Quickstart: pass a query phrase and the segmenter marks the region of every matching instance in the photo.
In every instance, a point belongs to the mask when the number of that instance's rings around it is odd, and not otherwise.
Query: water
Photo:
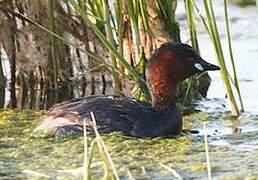
[[[203,134],[203,121],[207,121],[207,125],[209,148],[209,153],[213,179],[227,178],[237,178],[242,179],[247,177],[251,178],[258,177],[258,152],[258,133],[257,128],[253,128],[258,119],[258,116],[248,114],[244,114],[239,121],[230,119],[230,113],[214,113],[208,114],[200,112],[189,115],[184,117],[184,128],[189,129],[197,129],[201,132],[195,135],[187,134],[174,137],[143,138],[143,139],[128,137],[120,133],[115,133],[103,136],[104,141],[113,160],[116,168],[121,179],[129,179],[128,169],[134,178],[139,179],[175,179],[171,169],[175,170],[180,176],[186,179],[206,179],[207,175],[206,166],[206,161]],[[83,138],[81,137],[66,139],[55,139],[51,138],[43,139],[30,137],[33,129],[38,122],[38,117],[45,113],[44,111],[37,112],[30,110],[17,111],[13,110],[7,111],[0,111],[0,178],[13,179],[81,179],[83,172]],[[91,168],[92,173],[96,179],[100,179],[103,175],[103,168],[99,157],[97,151],[95,151],[93,161]],[[91,135],[88,141],[91,141],[93,136]]]
[[[199,112],[184,117],[184,128],[197,130],[201,132],[195,135],[189,134],[175,137],[138,139],[127,137],[119,133],[103,136],[105,142],[121,179],[129,179],[128,169],[134,178],[139,179],[175,179],[171,170],[167,169],[164,165],[174,170],[185,179],[207,179],[206,160],[203,136],[205,132],[202,122],[206,121],[206,131],[208,135],[209,153],[212,176],[215,179],[256,179],[258,175],[258,100],[258,76],[257,72],[258,62],[255,57],[258,57],[257,16],[255,7],[242,8],[230,4],[230,17],[232,24],[231,29],[237,69],[245,107],[247,112],[243,114],[237,119],[232,118],[225,99],[225,92],[218,72],[209,73],[213,79],[207,100],[196,102]],[[36,125],[39,116],[45,113],[44,111],[0,111],[0,178],[13,179],[82,179],[83,149],[83,138],[65,139],[34,139],[29,136]],[[199,39],[202,57],[212,63],[216,63],[213,47],[203,27],[198,25],[200,34]],[[97,180],[103,175],[103,170],[99,159],[96,154],[91,169]],[[186,35],[187,25],[182,9],[182,4],[179,4],[179,15],[183,41],[189,39]],[[224,27],[223,21],[222,0],[216,0],[214,4],[220,29]],[[221,36],[223,47],[227,47],[224,30]],[[202,1],[196,1],[199,5]]]

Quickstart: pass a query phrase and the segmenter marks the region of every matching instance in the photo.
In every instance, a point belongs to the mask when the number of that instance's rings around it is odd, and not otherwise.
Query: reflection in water
[[[242,130],[239,126],[239,121],[231,121],[231,125],[230,126],[231,132],[232,134],[236,133],[240,133]]]

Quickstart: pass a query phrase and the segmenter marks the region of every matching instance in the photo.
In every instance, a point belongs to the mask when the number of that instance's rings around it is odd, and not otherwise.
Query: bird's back
[[[83,119],[86,120],[87,127],[92,127],[93,125],[89,112],[93,112],[95,116],[99,132],[107,133],[115,131],[122,131],[130,135],[141,137],[142,136],[156,136],[169,133],[167,131],[168,126],[173,126],[174,129],[179,129],[174,126],[181,126],[181,114],[175,105],[174,111],[168,113],[157,111],[152,108],[150,103],[143,102],[130,97],[118,96],[112,96],[105,95],[101,96],[93,96],[78,98],[58,104],[51,108],[47,114],[42,119],[42,124],[37,129],[44,130],[48,128],[52,130],[55,136],[65,136],[82,132]],[[179,123],[176,123],[178,119],[180,120]]]

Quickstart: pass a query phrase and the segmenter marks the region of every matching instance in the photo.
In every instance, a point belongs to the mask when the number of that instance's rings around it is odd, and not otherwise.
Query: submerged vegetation
[[[35,139],[30,137],[32,131],[38,118],[45,111],[19,110],[6,110],[0,112],[0,133],[1,137],[0,146],[0,173],[1,177],[20,179],[28,178],[31,179],[67,178],[72,179],[78,179],[83,177],[84,170],[83,165],[84,148],[83,146],[84,138],[80,137],[67,139],[39,138]],[[129,137],[119,133],[113,133],[101,137],[105,143],[107,149],[111,156],[120,179],[127,179],[132,176],[136,179],[143,178],[174,178],[173,169],[181,178],[194,178],[198,179],[207,177],[205,148],[202,134],[194,136],[192,135],[186,135],[171,137],[146,138],[142,139]],[[203,127],[203,121],[206,121],[206,125],[208,137],[211,172],[212,177],[218,178],[228,177],[235,178],[257,177],[257,152],[248,146],[252,144],[257,144],[258,135],[256,131],[252,132],[246,132],[235,134],[227,134],[225,130],[220,130],[226,128],[234,130],[236,121],[229,120],[230,113],[221,115],[214,113],[208,115],[203,113],[195,113],[195,114],[184,116],[185,123],[184,129],[196,129],[202,131]],[[104,176],[103,163],[102,159],[99,155],[97,148],[93,148],[93,154],[90,168],[91,176],[98,179]],[[250,127],[251,124],[257,124],[257,116],[242,116],[241,127]],[[94,140],[94,134],[87,132],[88,148]],[[219,136],[209,136],[215,133]],[[88,156],[90,158],[90,147]],[[211,125],[216,123],[218,126]],[[248,175],[246,170],[248,167]]]

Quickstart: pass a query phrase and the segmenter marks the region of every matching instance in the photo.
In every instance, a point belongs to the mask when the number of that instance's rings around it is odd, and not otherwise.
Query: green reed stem
[[[190,35],[192,46],[197,52],[199,52],[199,48],[197,35],[195,21],[193,5],[191,0],[185,0],[185,6],[188,22],[189,29],[190,33]]]
[[[103,34],[89,19],[87,15],[84,11],[80,8],[75,0],[69,0],[70,3],[76,12],[83,18],[86,23],[93,31],[96,35],[108,49],[121,63],[128,71],[132,76],[133,78],[146,96],[148,96],[148,92],[145,81],[141,76],[126,60],[117,50],[113,45],[113,44],[108,41],[108,40]]]
[[[141,17],[143,24],[144,29],[146,32],[149,31],[149,27],[148,18],[149,14],[148,13],[148,8],[145,1],[143,0],[139,0],[140,11]]]
[[[185,5],[185,9],[187,17],[188,24],[189,28],[189,32],[191,41],[191,43],[194,49],[199,53],[199,48],[197,35],[195,22],[194,11],[193,5],[191,1],[192,0],[184,0]],[[188,85],[187,89],[185,94],[184,101],[186,101],[189,94],[192,86],[195,81],[196,83],[196,76],[193,76],[189,78]]]
[[[210,31],[211,38],[213,42],[216,53],[217,59],[219,64],[221,68],[221,71],[220,71],[223,82],[226,89],[228,101],[231,108],[232,114],[234,116],[239,116],[239,111],[237,105],[228,76],[229,76],[225,62],[224,56],[220,40],[217,26],[214,13],[213,6],[211,0],[203,0],[204,5],[207,19],[208,20],[208,24]]]
[[[224,9],[225,12],[226,26],[227,34],[227,38],[229,38],[228,41],[230,54],[231,58],[231,63],[232,61],[233,53],[232,51],[230,35],[229,24],[227,9]],[[237,78],[235,78],[233,79],[230,75],[228,71],[227,74],[228,72],[228,76],[230,80],[234,85],[234,86],[237,90],[238,95],[241,107],[241,110],[243,113],[244,109],[242,99],[240,93],[240,89],[238,85],[238,81]],[[205,18],[202,15],[199,9],[194,0],[191,0],[191,1],[195,8],[205,27],[210,36],[212,36],[212,34],[210,28],[206,22]],[[225,7],[223,8],[226,8],[227,7],[224,1],[224,5]],[[233,68],[234,70],[235,68],[235,66],[233,65],[232,64]],[[235,73],[234,73],[235,75],[237,74]],[[235,83],[236,81],[237,85]],[[233,62],[234,63],[234,59]]]
[[[195,9],[202,21],[202,22],[206,29],[209,34],[211,34],[208,24],[206,22],[205,17],[202,16],[204,15],[202,15],[200,10],[194,0],[191,0],[191,2],[194,6]]]
[[[232,47],[230,31],[229,26],[229,22],[227,6],[227,0],[224,0],[224,11],[225,17],[226,29],[228,45],[230,55],[231,65],[232,63],[233,75],[234,80],[233,82],[238,94],[239,99],[241,108],[242,113],[244,110],[244,108],[242,99],[239,86],[236,70],[235,63],[234,64],[234,59]]]
[[[86,2],[90,5],[91,9],[88,11],[93,13],[92,14],[95,18],[95,19],[99,21],[99,19],[101,23],[101,20],[104,24],[105,23],[104,19],[103,21],[105,12],[103,10],[103,1],[101,0],[89,0]],[[92,13],[87,13],[90,14]]]
[[[133,41],[136,47],[136,59],[138,62],[141,51],[140,33],[139,28],[139,17],[140,7],[139,0],[128,0],[126,1],[128,12],[130,19],[132,27]]]
[[[115,43],[113,33],[112,31],[109,11],[107,3],[108,3],[107,0],[103,0],[103,7],[104,17],[105,25],[104,23],[106,35],[107,36],[107,40],[114,46],[115,46]],[[112,71],[113,79],[114,92],[116,95],[121,94],[121,83],[119,78],[119,74],[115,71]],[[111,58],[112,66],[115,68],[113,69],[117,69],[117,64],[116,57],[112,54],[111,50],[109,50]]]
[[[117,22],[118,36],[118,50],[120,54],[123,54],[123,33],[124,29],[123,22],[122,5],[122,0],[116,0],[115,8],[117,21],[118,23]]]
[[[118,52],[123,55],[124,53],[123,42],[124,44],[124,29],[123,18],[124,16],[122,12],[122,6],[123,0],[116,0],[115,7],[115,14],[117,25],[117,34],[118,48]],[[119,74],[120,76],[121,85],[123,86],[123,85],[125,78],[125,71],[124,66],[120,63],[122,62],[118,61],[118,66],[120,70],[121,73]]]

